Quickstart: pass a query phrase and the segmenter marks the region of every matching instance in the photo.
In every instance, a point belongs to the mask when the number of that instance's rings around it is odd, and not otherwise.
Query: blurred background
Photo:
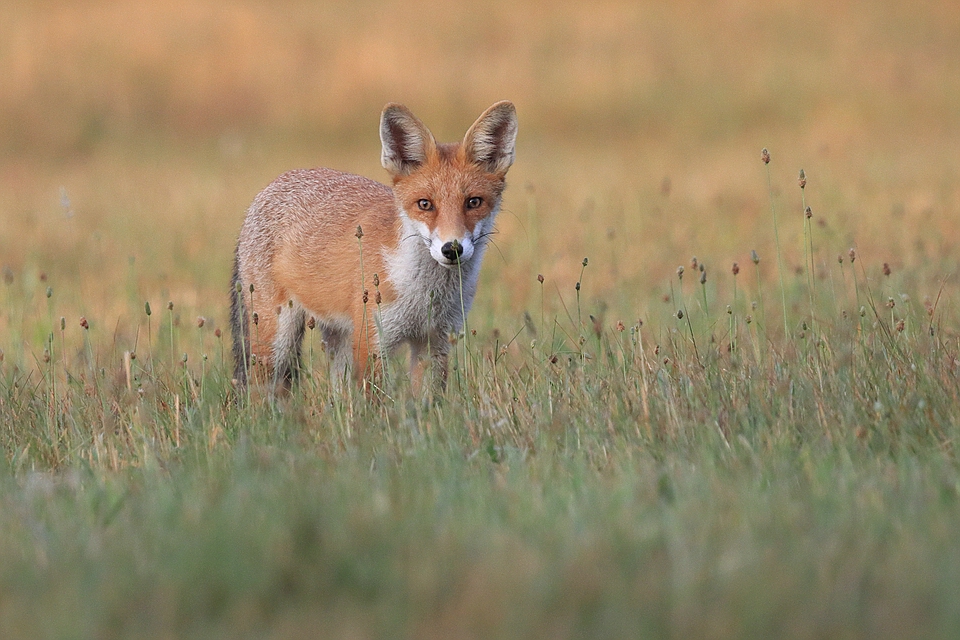
[[[818,278],[834,279],[838,255],[856,245],[867,277],[878,277],[882,262],[909,276],[913,295],[933,294],[960,257],[960,5],[954,2],[702,1],[491,1],[460,3],[432,0],[268,1],[176,0],[126,2],[37,0],[5,3],[0,29],[0,260],[7,289],[36,302],[36,314],[45,315],[41,291],[54,286],[59,314],[96,316],[107,332],[152,299],[155,305],[169,299],[224,326],[233,246],[245,209],[260,188],[286,169],[323,165],[386,180],[379,163],[378,117],[387,101],[406,103],[443,140],[458,140],[481,111],[500,98],[516,102],[520,120],[517,162],[511,172],[495,250],[489,252],[475,314],[482,323],[539,304],[538,272],[555,307],[570,299],[585,255],[584,296],[635,318],[664,297],[677,266],[697,255],[708,267],[713,295],[722,300],[734,260],[746,266],[753,248],[762,256],[763,278],[776,278],[770,204],[776,207],[787,270],[803,274],[803,219],[797,171],[807,172]],[[770,184],[759,157],[762,146],[771,149]]]

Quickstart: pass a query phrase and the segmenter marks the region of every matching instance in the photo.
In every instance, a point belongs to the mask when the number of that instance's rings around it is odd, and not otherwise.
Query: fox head
[[[495,104],[485,111],[469,129],[460,143],[441,144],[412,112],[400,104],[388,104],[382,113],[380,127],[383,166],[392,176],[396,202],[401,213],[424,242],[434,260],[449,269],[469,261],[491,232],[505,185],[505,175],[515,158],[515,142],[518,129],[516,111],[512,103],[504,101]]]

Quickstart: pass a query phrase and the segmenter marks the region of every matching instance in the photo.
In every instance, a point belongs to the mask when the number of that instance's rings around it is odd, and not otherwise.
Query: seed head
[[[842,254],[838,254],[837,259],[838,257],[838,263],[842,265],[844,260]]]
[[[729,305],[726,305],[726,311],[728,315],[732,315],[733,311],[731,305],[727,304]]]
[[[746,323],[748,324],[752,323],[752,315],[748,314],[745,318]]]
[[[130,351],[129,354],[130,359],[132,360],[136,360],[136,352],[134,351]]]
[[[48,286],[46,290],[46,296],[48,299],[52,297],[53,293],[53,288]]]
[[[174,307],[174,303],[172,301],[168,301],[167,306],[167,310],[169,311],[173,311]]]
[[[677,267],[676,274],[677,272],[678,279],[682,280],[682,279],[684,272],[684,268],[682,265]]]
[[[903,332],[905,327],[905,319],[901,319],[896,323],[895,327],[897,332]]]
[[[588,259],[589,258],[585,257],[582,262],[582,266],[585,267],[588,265]]]
[[[706,274],[705,270],[701,270],[700,278],[700,282],[702,285],[706,283]]]
[[[684,315],[682,310],[678,310],[676,314],[677,319],[681,319],[685,316]]]
[[[42,359],[44,363],[49,363],[51,359],[51,357],[50,352],[48,348],[45,348],[42,355]]]
[[[893,297],[888,297],[887,304],[886,302],[886,307],[890,309],[894,308],[896,303]]]
[[[865,317],[866,313],[865,307],[863,306],[861,306],[859,310],[859,313],[860,317]]]
[[[238,295],[242,293],[242,283],[238,280],[235,284],[235,291]]]
[[[80,317],[80,321],[79,323],[82,328],[86,330],[89,329],[89,325],[87,319],[83,316]]]
[[[214,332],[215,337],[219,339],[222,335],[222,332],[220,328],[218,327],[217,327]]]
[[[380,282],[379,277],[377,273],[374,273],[373,276],[372,281],[373,279],[373,284],[375,287],[379,287]]]
[[[375,293],[375,303],[379,306],[382,302],[382,298],[381,293],[378,288]]]
[[[64,331],[66,326],[66,322],[65,317],[61,317],[60,320],[60,327],[61,331]]]
[[[625,325],[622,321],[618,321],[616,325],[616,329],[617,331],[622,333],[625,329]]]
[[[538,274],[537,277],[538,282],[541,284],[545,283],[544,282],[544,277],[542,274]]]
[[[187,363],[188,359],[188,355],[185,351],[181,356],[181,360],[184,365]]]
[[[197,323],[198,328],[203,328],[204,325],[206,321],[204,317],[202,316],[198,316],[196,320],[196,325]]]
[[[759,256],[755,250],[751,250],[751,261],[756,265],[758,265],[760,261],[760,257]]]
[[[738,262],[734,262],[732,266],[732,275],[737,276],[740,270]]]
[[[799,185],[801,189],[804,189],[806,184],[806,178],[805,173],[803,169],[800,169],[799,173],[798,182]]]
[[[253,283],[252,282],[249,286],[249,290],[250,294],[253,294],[255,291],[255,287]]]
[[[691,268],[695,270],[698,268],[698,260],[697,256],[693,256],[691,259]]]
[[[259,323],[259,314],[255,311],[252,315],[252,320],[254,325],[258,325]]]
[[[770,154],[767,148],[763,148],[761,151],[761,158],[764,164],[769,164],[770,160],[771,159]]]
[[[851,264],[855,263],[856,257],[856,253],[855,249],[851,247],[848,252],[848,255],[850,259]]]
[[[575,286],[575,289],[578,293],[581,289],[581,282],[578,281]]]
[[[362,293],[362,300],[363,304],[368,304],[369,294],[367,289],[364,289]]]
[[[883,263],[883,274],[886,276],[890,276],[891,272],[891,271],[890,267],[888,263]]]
[[[804,216],[808,219],[812,218],[812,210],[810,206],[807,206],[804,211]]]
[[[358,224],[357,229],[355,235],[358,239],[362,239],[363,235],[362,227]]]

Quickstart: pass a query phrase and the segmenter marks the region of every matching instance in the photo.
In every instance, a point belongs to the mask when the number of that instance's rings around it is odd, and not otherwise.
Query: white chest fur
[[[396,294],[395,300],[382,308],[379,320],[382,348],[387,351],[406,341],[421,343],[446,339],[448,333],[458,331],[463,327],[465,314],[469,312],[475,295],[483,256],[487,242],[487,229],[493,225],[492,215],[477,226],[475,250],[470,260],[457,267],[443,267],[431,256],[428,243],[406,221],[401,230],[401,238],[396,252],[385,256],[389,280]]]

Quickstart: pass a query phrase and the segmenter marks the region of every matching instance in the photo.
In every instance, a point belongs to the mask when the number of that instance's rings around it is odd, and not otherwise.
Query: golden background
[[[245,209],[257,191],[286,168],[324,165],[386,180],[379,163],[378,116],[386,101],[407,103],[442,140],[458,139],[481,111],[496,100],[511,99],[519,108],[520,138],[494,250],[488,254],[475,315],[486,323],[539,303],[535,274],[544,273],[549,307],[569,301],[584,255],[591,259],[583,282],[585,300],[602,300],[620,315],[648,314],[663,296],[677,267],[696,255],[707,265],[712,296],[725,298],[733,261],[748,265],[751,248],[762,256],[763,278],[775,278],[770,192],[759,152],[767,146],[774,157],[769,169],[788,278],[803,265],[802,210],[795,175],[805,168],[819,279],[836,280],[837,255],[856,245],[870,279],[888,262],[900,287],[918,297],[933,294],[956,265],[960,194],[960,6],[949,2],[439,2],[241,2],[137,2],[22,2],[6,6],[0,26],[0,261],[23,292],[37,292],[37,314],[43,314],[41,275],[57,291],[58,314],[85,313],[110,326],[140,309],[143,300],[173,300],[224,325],[233,245]]]

